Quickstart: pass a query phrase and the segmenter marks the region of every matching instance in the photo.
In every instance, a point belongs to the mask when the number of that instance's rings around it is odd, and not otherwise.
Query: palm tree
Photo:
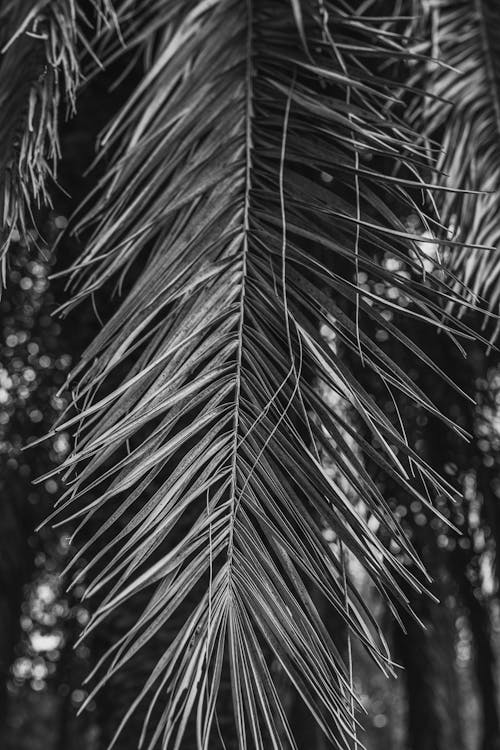
[[[452,119],[440,96],[461,78],[455,66],[435,69],[409,34],[405,4],[335,2],[304,0],[189,0],[168,2],[47,0],[36,2],[5,0],[0,5],[4,55],[0,68],[0,128],[4,145],[0,161],[4,265],[17,237],[33,230],[33,219],[55,176],[61,98],[71,111],[84,78],[122,60],[130,91],[99,141],[100,178],[73,223],[85,249],[68,273],[71,293],[62,306],[66,313],[86,299],[116,297],[101,329],[70,376],[75,401],[54,429],[76,431],[74,450],[61,469],[68,488],[59,501],[56,518],[74,522],[81,543],[74,557],[88,560],[80,575],[96,605],[85,634],[94,633],[104,652],[96,668],[94,696],[101,697],[103,736],[120,747],[136,747],[140,732],[147,747],[296,747],[299,737],[287,705],[302,703],[328,742],[339,749],[358,746],[350,642],[357,638],[383,670],[392,670],[383,634],[350,578],[345,557],[358,560],[392,611],[411,613],[408,591],[426,596],[427,573],[367,466],[373,466],[426,508],[435,496],[454,498],[456,490],[414,449],[397,414],[386,415],[358,376],[360,364],[393,396],[402,395],[462,435],[400,364],[409,349],[414,362],[453,385],[452,380],[405,331],[416,320],[432,336],[439,329],[458,347],[476,334],[456,310],[475,309],[456,275],[480,279],[485,247],[497,242],[495,233],[477,234],[476,200],[460,195],[451,205],[446,188],[484,190],[484,183],[458,177],[445,185],[430,138],[446,141]],[[473,0],[433,5],[431,16],[448,25],[474,4],[476,14],[465,35],[477,54],[474,75],[488,83],[498,10]],[[490,167],[483,148],[495,134],[487,86],[478,109],[458,108],[472,126],[473,178]],[[349,633],[346,654],[338,649],[339,634],[324,627],[329,610]],[[415,211],[428,237],[407,230],[401,217]],[[375,325],[395,342],[389,356],[371,333]],[[429,270],[428,243],[446,248]],[[424,94],[405,112],[416,81]],[[452,60],[457,35],[448,32]],[[346,487],[359,499],[353,506]]]

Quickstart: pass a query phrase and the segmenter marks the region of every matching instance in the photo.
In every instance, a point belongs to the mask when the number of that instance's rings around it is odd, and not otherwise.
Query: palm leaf
[[[100,521],[75,558],[86,556],[87,596],[100,595],[88,632],[142,589],[151,590],[150,601],[130,631],[103,657],[99,688],[176,615],[183,622],[119,728],[142,701],[161,704],[160,716],[149,730],[150,746],[179,747],[187,726],[195,725],[198,748],[208,748],[224,671],[231,673],[235,730],[240,748],[296,747],[267,654],[277,661],[335,747],[348,748],[353,731],[349,672],[324,626],[310,592],[317,589],[383,667],[389,659],[374,619],[345,573],[339,543],[362,565],[389,603],[405,603],[402,585],[424,588],[373,530],[372,518],[421,570],[420,564],[363,463],[366,454],[408,492],[428,505],[427,488],[451,497],[452,491],[407,442],[398,422],[382,412],[345,362],[319,333],[323,323],[391,388],[435,413],[433,402],[368,334],[375,321],[403,348],[413,346],[385,312],[421,319],[458,337],[472,334],[443,310],[454,294],[438,274],[424,281],[421,237],[408,235],[397,213],[402,205],[414,207],[425,153],[387,105],[396,90],[380,75],[379,64],[405,52],[396,35],[387,33],[384,19],[357,16],[346,3],[312,3],[221,0],[139,4],[125,0],[117,10],[125,46],[145,59],[144,76],[101,142],[111,164],[79,229],[95,228],[84,255],[73,271],[74,305],[115,277],[124,292],[117,312],[108,320],[74,372],[76,414],[67,414],[57,430],[77,429],[76,447],[63,468],[69,486],[57,510],[84,529]],[[316,386],[317,382],[354,410],[378,444],[378,452]],[[389,255],[404,263],[407,274],[394,273],[381,259]],[[362,514],[344,492],[346,481],[367,510]],[[385,178],[401,163],[412,178]],[[111,57],[119,53],[116,41],[101,42]],[[415,347],[414,356],[437,371],[424,352]],[[334,530],[338,544],[326,542],[324,527]],[[334,481],[326,466],[330,461],[343,481]],[[370,289],[359,282],[361,271],[375,283]],[[385,291],[399,288],[395,302]]]
[[[451,266],[476,297],[480,295],[485,297],[491,310],[497,312],[499,299],[500,193],[500,6],[493,0],[441,0],[431,5],[425,4],[419,31],[425,40],[419,49],[431,53],[436,62],[419,63],[417,78],[430,96],[424,101],[419,95],[413,105],[413,122],[431,142],[431,148],[436,149],[438,143],[442,150],[437,165],[437,184],[451,190],[439,194],[438,199],[445,233],[467,246],[460,252],[452,253]],[[475,245],[486,246],[489,250],[469,247]]]
[[[55,180],[59,149],[59,121],[62,100],[69,112],[74,112],[76,90],[81,80],[80,57],[79,46],[83,52],[90,48],[85,38],[91,24],[73,0],[4,0],[0,4],[0,132],[2,143],[0,162],[0,203],[2,207],[0,241],[0,253],[4,277],[7,250],[12,240],[24,237],[34,225],[36,211],[43,205],[50,205],[48,182]],[[95,0],[98,28],[107,20],[111,11],[106,0]]]

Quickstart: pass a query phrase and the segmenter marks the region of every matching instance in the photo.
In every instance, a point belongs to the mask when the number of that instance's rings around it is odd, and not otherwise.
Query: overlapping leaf
[[[494,312],[498,312],[500,262],[500,7],[495,0],[439,0],[430,4],[422,3],[424,10],[422,24],[418,31],[421,49],[432,55],[436,62],[419,63],[417,79],[430,96],[424,101],[418,96],[413,112],[418,129],[432,140],[431,149],[443,149],[438,164],[437,183],[449,189],[438,196],[445,233],[468,246],[452,255],[452,266],[475,295],[483,295]],[[471,249],[475,244],[493,249]]]
[[[100,525],[78,554],[88,554],[88,594],[102,596],[89,630],[142,589],[151,589],[151,599],[134,626],[108,653],[99,672],[105,682],[176,615],[184,621],[130,711],[142,702],[160,705],[160,716],[145,731],[149,746],[180,747],[187,726],[194,727],[199,749],[209,747],[222,675],[227,670],[232,683],[234,726],[239,748],[296,747],[268,655],[280,665],[325,733],[337,747],[348,748],[353,729],[348,671],[322,621],[311,591],[318,591],[383,667],[386,656],[377,627],[352,583],[345,584],[340,549],[324,539],[327,526],[367,571],[387,601],[405,601],[402,585],[421,586],[384,543],[320,462],[325,454],[392,540],[418,565],[413,552],[361,459],[366,454],[403,487],[427,504],[426,488],[449,494],[450,490],[407,443],[397,421],[384,414],[319,332],[323,323],[392,389],[435,411],[431,398],[366,334],[374,321],[405,348],[413,345],[382,312],[392,309],[467,336],[465,324],[451,320],[442,307],[454,294],[437,276],[423,280],[421,238],[408,235],[397,213],[401,206],[416,206],[408,188],[421,187],[417,172],[424,159],[412,133],[392,115],[390,85],[376,73],[377,63],[404,52],[379,21],[354,14],[346,3],[218,0],[136,3],[126,0],[118,10],[124,41],[145,55],[145,75],[102,143],[112,154],[111,166],[81,227],[94,226],[94,235],[73,274],[76,302],[116,276],[126,292],[118,310],[90,346],[74,374],[76,416],[69,416],[57,429],[77,428],[77,443],[65,466],[69,487],[59,509],[89,529],[98,515]],[[378,453],[315,386],[316,379],[353,407],[378,445]],[[403,261],[409,273],[397,275],[379,260],[387,253]],[[408,306],[384,294],[390,286],[412,301]],[[357,283],[361,271],[377,283],[373,292]],[[402,164],[413,180],[390,177],[394,166]],[[424,352],[413,346],[415,357],[433,368]]]
[[[67,111],[74,111],[76,89],[81,79],[79,59],[81,52],[89,49],[84,37],[91,26],[91,21],[84,16],[74,0],[4,0],[0,5],[0,131],[2,146],[0,157],[0,256],[5,270],[6,252],[13,238],[23,236],[35,223],[34,213],[42,205],[50,204],[48,182],[55,179],[59,148],[59,120],[63,101]],[[96,0],[95,9],[98,19],[106,19],[111,13],[107,0]]]

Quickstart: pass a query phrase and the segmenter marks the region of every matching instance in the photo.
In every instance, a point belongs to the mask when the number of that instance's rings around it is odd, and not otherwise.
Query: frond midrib
[[[247,26],[246,50],[245,85],[245,173],[242,252],[241,285],[239,307],[238,340],[236,367],[235,400],[234,404],[232,460],[231,471],[230,500],[230,526],[226,564],[230,587],[232,582],[232,571],[234,555],[234,529],[238,507],[237,490],[238,453],[239,444],[242,372],[246,287],[247,279],[247,262],[250,227],[250,208],[252,181],[252,141],[253,93],[253,23],[252,0],[246,0]]]

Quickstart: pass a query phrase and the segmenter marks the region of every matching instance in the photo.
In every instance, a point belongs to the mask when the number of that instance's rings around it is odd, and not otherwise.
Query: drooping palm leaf
[[[88,49],[85,37],[92,25],[73,0],[3,0],[0,4],[0,134],[2,145],[0,156],[0,256],[4,275],[7,250],[13,238],[23,237],[35,222],[34,214],[43,205],[50,205],[48,182],[55,180],[59,149],[59,120],[64,111],[74,111],[76,89],[81,80],[79,46],[82,52]],[[99,25],[112,12],[106,0],[95,0],[94,6]]]
[[[424,41],[419,44],[421,50],[431,54],[436,62],[419,63],[417,78],[420,84],[430,96],[424,101],[419,96],[413,106],[413,121],[421,132],[432,141],[431,149],[442,148],[438,164],[437,183],[451,190],[438,196],[445,232],[466,245],[462,252],[453,254],[452,267],[473,292],[486,298],[491,309],[497,313],[500,296],[498,280],[500,272],[500,7],[496,0],[439,0],[432,3],[422,3],[422,22],[417,32]],[[470,245],[483,245],[493,250],[470,249]]]
[[[89,553],[87,595],[102,594],[88,631],[142,589],[151,588],[151,601],[127,635],[113,646],[101,666],[104,682],[176,615],[184,621],[137,699],[162,707],[149,735],[150,745],[178,748],[189,722],[195,724],[198,748],[206,748],[212,731],[222,672],[230,671],[235,729],[241,749],[296,746],[265,652],[279,663],[334,745],[347,748],[353,730],[348,672],[320,618],[310,591],[318,590],[383,666],[386,656],[373,619],[350,581],[346,593],[340,549],[326,542],[323,531],[327,525],[373,579],[388,602],[405,601],[402,584],[421,587],[367,522],[373,517],[407,556],[419,564],[361,458],[365,453],[404,488],[427,504],[426,488],[450,495],[450,489],[407,443],[397,421],[384,414],[319,332],[323,323],[392,389],[435,411],[432,401],[366,332],[374,320],[405,348],[413,345],[383,313],[390,309],[467,336],[465,324],[451,320],[442,307],[454,294],[438,277],[423,278],[420,238],[408,235],[397,213],[403,205],[414,206],[412,179],[388,177],[397,164],[414,176],[424,159],[413,134],[393,115],[391,86],[377,73],[377,61],[406,53],[380,19],[356,16],[346,3],[272,2],[224,0],[137,3],[126,0],[117,8],[124,41],[144,54],[145,75],[102,142],[113,161],[80,228],[94,226],[94,235],[73,274],[77,301],[116,276],[126,292],[119,308],[89,348],[74,375],[76,416],[69,416],[57,429],[77,426],[77,443],[65,466],[69,487],[59,511],[90,527],[96,514],[105,519],[78,555]],[[353,407],[379,445],[378,453],[313,386],[315,377]],[[366,506],[362,515],[320,462],[325,453]],[[399,275],[380,261],[385,253],[401,259],[410,273]],[[377,283],[374,293],[358,284],[360,271]],[[407,304],[384,294],[391,287],[412,301]],[[415,348],[415,357],[433,368],[424,351]]]

